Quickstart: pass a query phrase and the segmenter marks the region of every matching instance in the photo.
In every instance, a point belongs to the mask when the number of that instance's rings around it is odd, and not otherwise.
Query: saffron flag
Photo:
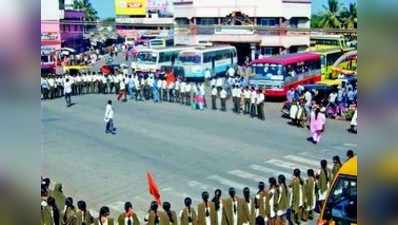
[[[148,172],[146,173],[148,184],[148,186],[149,192],[157,202],[160,206],[161,201],[160,200],[160,194],[159,189],[152,175]]]

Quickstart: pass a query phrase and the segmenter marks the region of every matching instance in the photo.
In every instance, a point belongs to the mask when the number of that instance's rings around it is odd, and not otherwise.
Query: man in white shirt
[[[113,125],[113,120],[114,114],[112,106],[112,101],[110,100],[108,100],[108,104],[106,105],[104,121],[106,122],[106,126],[105,133],[117,134],[115,132],[115,130],[116,130]]]
[[[256,115],[256,107],[257,93],[254,87],[252,87],[252,89],[250,93],[250,114],[253,119]]]
[[[217,104],[216,102],[218,93],[217,89],[213,84],[211,93],[212,103],[212,108],[213,110],[217,110]]]
[[[185,86],[185,91],[186,101],[186,105],[189,105],[187,106],[191,105],[191,92],[193,84],[189,83],[188,82]]]
[[[306,112],[307,118],[310,118],[311,111],[312,99],[312,95],[310,91],[308,89],[304,94],[305,103],[304,107]]]
[[[251,92],[249,88],[250,87],[246,87],[243,92],[244,100],[244,114],[249,114],[250,110],[250,100]]]
[[[181,100],[180,103],[183,104],[185,104],[186,94],[185,95],[186,91],[185,89],[186,85],[186,82],[183,80],[180,85],[180,94],[181,98],[180,96]]]
[[[178,103],[180,103],[180,99],[181,101],[180,97],[181,83],[179,79],[177,79],[174,86],[175,94],[175,101]]]
[[[72,84],[70,80],[68,79],[70,78],[66,78],[64,85],[64,94],[67,107],[70,107],[72,105],[71,100],[72,88]]]
[[[222,77],[218,77],[216,80],[216,86],[219,92],[220,92],[223,87],[224,83],[224,79]]]
[[[228,76],[230,77],[234,77],[235,75],[235,69],[233,67],[229,67],[227,71]]]
[[[55,85],[56,87],[55,81],[52,74],[51,74],[49,78],[48,79],[49,92],[50,96],[49,94],[50,99],[56,98],[55,97]]]
[[[257,107],[257,115],[260,120],[264,120],[265,119],[264,114],[264,109],[263,111],[265,96],[262,89],[259,89],[257,93],[257,97],[256,101]]]
[[[226,109],[226,103],[227,93],[225,89],[223,87],[220,92],[221,107],[221,111],[224,111],[225,113]]]

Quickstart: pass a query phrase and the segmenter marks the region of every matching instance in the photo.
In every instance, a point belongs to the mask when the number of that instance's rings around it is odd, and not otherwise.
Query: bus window
[[[335,184],[331,190],[324,213],[324,218],[328,221],[334,221],[336,225],[339,225],[355,223],[357,222],[357,181],[356,177],[344,175],[340,175],[335,182]]]

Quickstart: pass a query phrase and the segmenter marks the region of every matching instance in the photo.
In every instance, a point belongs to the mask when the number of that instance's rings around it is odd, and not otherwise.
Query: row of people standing
[[[257,117],[261,120],[265,120],[264,112],[264,108],[265,96],[264,92],[261,88],[247,87],[249,86],[244,87],[244,88],[237,84],[232,86],[230,97],[227,91],[224,87],[220,87],[212,86],[211,96],[212,100],[212,109],[217,110],[218,108],[217,99],[220,98],[220,107],[221,111],[226,111],[226,103],[228,99],[232,99],[233,112],[237,114],[249,114],[252,118]]]
[[[339,156],[333,156],[333,168],[329,169],[326,160],[321,160],[320,169],[316,172],[312,169],[308,169],[304,181],[301,169],[294,169],[290,183],[284,175],[269,178],[267,186],[262,180],[258,184],[258,190],[254,193],[247,187],[243,188],[242,197],[237,194],[235,188],[228,188],[228,197],[223,197],[220,189],[215,190],[212,200],[208,191],[204,191],[201,195],[202,199],[196,207],[192,206],[192,199],[188,197],[184,199],[184,207],[178,214],[173,210],[170,202],[163,202],[161,210],[159,203],[155,201],[151,202],[149,209],[142,221],[145,225],[261,225],[267,224],[271,225],[296,224],[313,219],[316,206],[322,207],[333,180],[342,165]],[[41,187],[42,199],[41,206],[42,224],[49,225],[89,225],[94,224],[99,225],[110,224],[129,225],[140,225],[141,221],[135,212],[131,202],[126,202],[122,212],[115,222],[110,216],[110,209],[106,206],[100,208],[98,217],[94,218],[87,209],[85,201],[78,201],[76,208],[71,197],[64,197],[61,184],[56,184],[54,190],[49,191],[50,179],[44,178]],[[348,160],[354,156],[353,150],[348,150],[347,155]]]

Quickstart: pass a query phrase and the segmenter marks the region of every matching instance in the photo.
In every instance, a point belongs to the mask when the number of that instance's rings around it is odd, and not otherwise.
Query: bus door
[[[215,67],[215,58],[213,57],[211,57],[211,66],[212,74],[216,75],[215,72],[216,72]]]

